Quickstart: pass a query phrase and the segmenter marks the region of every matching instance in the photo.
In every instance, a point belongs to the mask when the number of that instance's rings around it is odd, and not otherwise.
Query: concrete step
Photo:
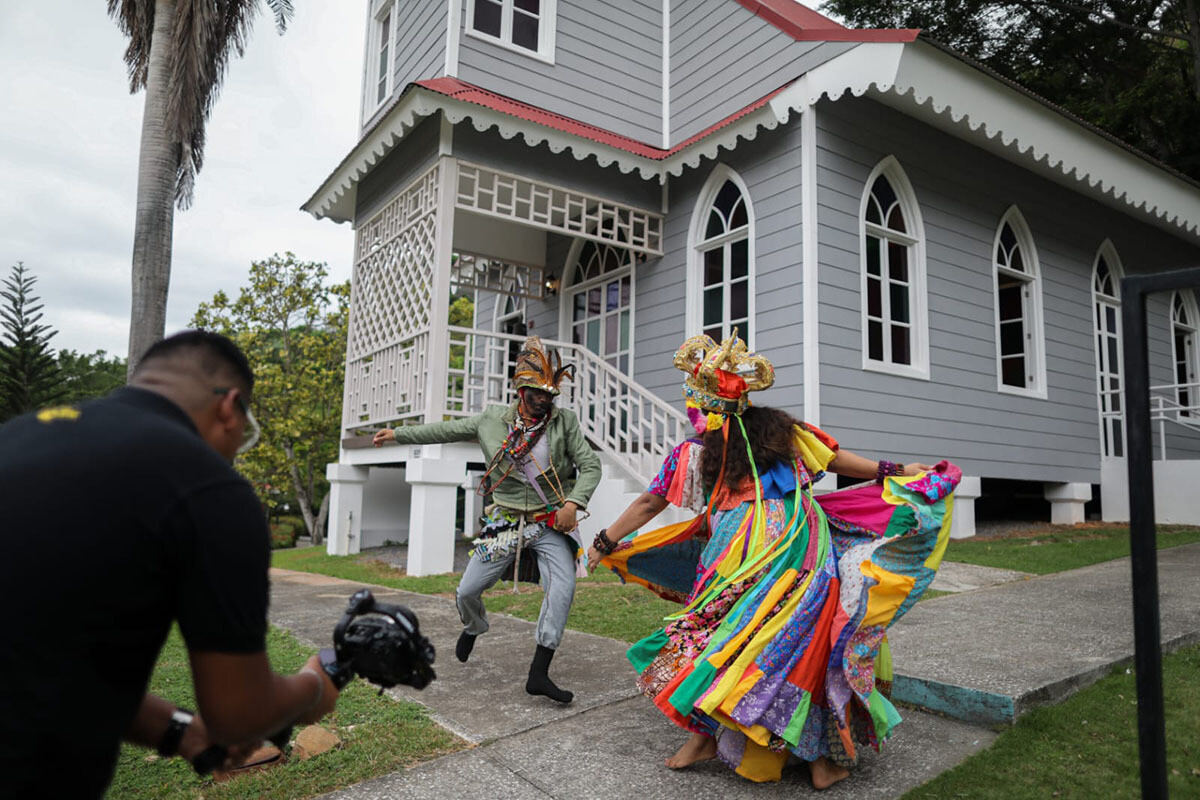
[[[1130,564],[1127,558],[1066,572],[1031,578],[920,602],[888,632],[896,671],[892,698],[965,721],[987,724],[1009,724],[1034,707],[1056,703],[1108,674],[1113,666],[1131,661],[1134,654]],[[1170,650],[1200,642],[1200,593],[1196,589],[1200,566],[1200,543],[1159,551],[1159,582],[1163,649]]]

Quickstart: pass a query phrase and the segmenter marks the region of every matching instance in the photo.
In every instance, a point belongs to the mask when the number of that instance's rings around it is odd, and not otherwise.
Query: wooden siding
[[[654,0],[562,0],[558,1],[554,65],[468,34],[469,24],[464,0],[463,29],[460,41],[458,77],[462,80],[533,105],[652,144],[661,143],[662,75],[662,22],[661,3]]]
[[[754,227],[756,332],[754,346],[770,357],[778,372],[775,387],[756,396],[757,403],[785,408],[797,415],[802,415],[803,354],[802,350],[801,261],[802,244],[801,211],[800,126],[794,125],[763,133],[737,151],[724,154],[720,161],[736,171],[746,184],[755,219]],[[698,194],[715,166],[709,161],[669,183],[669,212],[665,227],[664,257],[640,266],[637,279],[635,333],[635,379],[670,402],[680,403],[682,374],[672,366],[672,356],[685,337],[686,278],[689,225]]]
[[[375,81],[369,77],[364,88],[364,116],[362,131],[368,129],[383,113],[392,98],[403,92],[408,84],[420,80],[438,77],[445,73],[447,18],[447,4],[445,0],[399,0],[396,4],[396,28],[393,41],[393,86],[389,98],[375,107]],[[367,53],[365,73],[370,77],[377,67],[374,60],[378,58],[378,52]],[[367,39],[369,48],[373,33],[369,32]],[[373,18],[370,23],[373,32],[375,23]]]
[[[440,118],[436,116],[424,120],[408,133],[404,140],[371,169],[358,184],[356,197],[355,228],[365,222],[406,186],[431,166],[437,157],[440,132]]]
[[[394,63],[394,86],[396,92],[402,92],[405,86],[415,81],[442,76],[445,70],[447,22],[447,3],[443,0],[401,0],[397,5],[399,12]]]
[[[732,0],[676,0],[671,6],[670,85],[670,129],[673,144],[684,140],[822,63],[854,47],[855,43],[799,42]]]
[[[850,449],[904,460],[950,458],[972,475],[1052,481],[1099,482],[1099,442],[1090,283],[1094,256],[1106,235],[1112,239],[1128,272],[1148,271],[1200,261],[1200,249],[960,141],[865,98],[821,103],[817,114],[821,299],[821,393],[823,424]],[[868,172],[886,155],[895,155],[911,180],[925,223],[931,379],[926,381],[862,370],[858,212]],[[1015,396],[997,391],[992,245],[1001,215],[1016,203],[1030,226],[1041,266],[1048,400]],[[1167,382],[1169,375],[1165,298],[1150,302],[1152,383]]]

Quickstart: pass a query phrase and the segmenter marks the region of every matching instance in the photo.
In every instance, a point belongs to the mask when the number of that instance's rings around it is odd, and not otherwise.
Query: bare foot
[[[825,757],[820,757],[814,761],[810,762],[810,770],[812,782],[815,789],[820,790],[826,789],[849,776],[849,769],[835,764]]]
[[[694,733],[688,741],[671,757],[666,760],[666,766],[673,769],[680,769],[701,761],[709,760],[715,757],[717,752],[717,744],[715,738],[702,734]]]

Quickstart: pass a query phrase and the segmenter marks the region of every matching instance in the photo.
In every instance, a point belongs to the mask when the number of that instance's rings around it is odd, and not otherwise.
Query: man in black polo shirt
[[[250,486],[229,464],[257,430],[247,403],[255,380],[243,353],[226,337],[190,330],[158,343],[145,354],[127,388],[77,408],[53,408],[19,418],[0,428],[0,782],[0,797],[101,797],[111,779],[121,738],[191,759],[214,742],[235,748],[251,745],[293,722],[314,722],[332,710],[337,692],[315,657],[295,676],[275,675],[265,655],[268,595],[269,538],[261,508]],[[145,691],[155,660],[173,621],[178,621],[189,652],[199,713],[194,719]]]

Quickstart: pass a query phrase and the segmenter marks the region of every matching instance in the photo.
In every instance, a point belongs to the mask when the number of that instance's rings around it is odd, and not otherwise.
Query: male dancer
[[[392,440],[402,444],[426,444],[477,440],[488,463],[485,481],[490,481],[494,504],[486,508],[482,530],[456,592],[457,606],[465,627],[456,645],[456,658],[466,663],[477,637],[489,629],[481,594],[497,582],[511,565],[517,576],[521,550],[532,550],[545,592],[536,630],[537,648],[528,674],[526,692],[570,704],[574,694],[555,685],[548,676],[548,667],[562,636],[574,594],[576,575],[585,574],[575,515],[586,506],[601,477],[601,464],[582,434],[575,412],[553,406],[560,382],[574,372],[573,365],[563,366],[557,353],[547,354],[538,337],[529,337],[518,354],[512,380],[519,398],[512,406],[489,406],[482,414],[453,421],[380,430],[372,440],[376,447]]]

